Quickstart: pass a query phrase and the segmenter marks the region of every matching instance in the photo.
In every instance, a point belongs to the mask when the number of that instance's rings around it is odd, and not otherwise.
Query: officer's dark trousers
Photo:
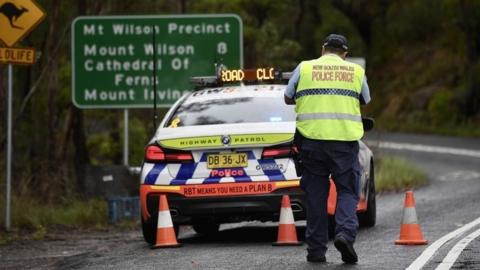
[[[301,181],[301,188],[305,191],[307,200],[307,223],[305,240],[308,245],[308,253],[314,255],[324,255],[327,249],[328,232],[327,202],[329,190],[329,177],[330,173],[335,184],[337,191],[337,205],[335,217],[336,225],[336,236],[342,235],[348,241],[354,242],[357,233],[358,221],[356,214],[356,209],[359,197],[358,193],[360,177],[360,166],[358,158],[359,146],[357,142],[323,141],[304,139],[301,148],[301,155],[304,165],[304,169]]]

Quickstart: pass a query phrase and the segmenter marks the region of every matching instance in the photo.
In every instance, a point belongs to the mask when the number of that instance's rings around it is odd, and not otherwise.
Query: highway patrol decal
[[[162,140],[158,142],[162,147],[174,149],[186,149],[205,148],[218,147],[223,146],[220,136],[203,136],[205,137],[184,138],[172,139]]]
[[[293,134],[289,133],[280,133],[276,134],[255,134],[233,135],[230,136],[226,135],[196,137],[171,139],[159,140],[158,143],[163,147],[173,149],[189,150],[210,148],[213,149],[223,147],[227,145],[232,146],[261,146],[285,143],[293,140]]]

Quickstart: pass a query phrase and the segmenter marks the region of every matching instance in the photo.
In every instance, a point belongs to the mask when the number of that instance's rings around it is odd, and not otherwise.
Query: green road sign
[[[153,89],[155,79],[157,83],[157,103],[159,107],[168,107],[186,92],[193,88],[188,79],[193,76],[215,75],[214,63],[221,63],[230,68],[243,68],[243,43],[242,20],[236,15],[226,14],[224,15],[185,15],[163,16],[121,16],[79,17],[72,24],[72,98],[75,105],[80,108],[152,108],[154,96]],[[153,34],[155,31],[157,75],[153,77],[154,59]]]

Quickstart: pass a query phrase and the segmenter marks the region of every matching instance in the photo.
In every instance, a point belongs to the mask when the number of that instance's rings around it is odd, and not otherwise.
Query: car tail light
[[[165,160],[165,154],[161,148],[155,145],[150,145],[146,148],[145,153],[145,159],[151,161],[161,161]]]
[[[191,153],[168,153],[166,154],[165,155],[165,159],[168,161],[193,161],[193,158]]]
[[[187,152],[165,153],[162,148],[156,145],[148,145],[145,151],[145,160],[150,161],[171,161],[175,162],[184,161],[193,161],[193,157],[191,153]]]
[[[262,158],[275,158],[288,157],[292,154],[293,148],[290,146],[285,146],[283,147],[276,147],[268,148],[264,149],[262,154]]]

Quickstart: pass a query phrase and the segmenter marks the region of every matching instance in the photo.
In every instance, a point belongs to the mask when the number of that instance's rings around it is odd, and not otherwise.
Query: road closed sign
[[[0,0],[0,40],[9,47],[13,46],[24,37],[40,23],[45,18],[45,13],[40,6],[36,4],[33,0]]]
[[[72,30],[72,98],[75,105],[80,108],[151,108],[154,100],[154,83],[157,88],[156,97],[158,107],[169,107],[180,97],[192,89],[189,78],[193,76],[215,75],[214,63],[223,64],[229,68],[241,68],[243,64],[243,43],[242,20],[236,15],[225,15],[185,15],[163,16],[126,16],[80,17],[73,22]]]

